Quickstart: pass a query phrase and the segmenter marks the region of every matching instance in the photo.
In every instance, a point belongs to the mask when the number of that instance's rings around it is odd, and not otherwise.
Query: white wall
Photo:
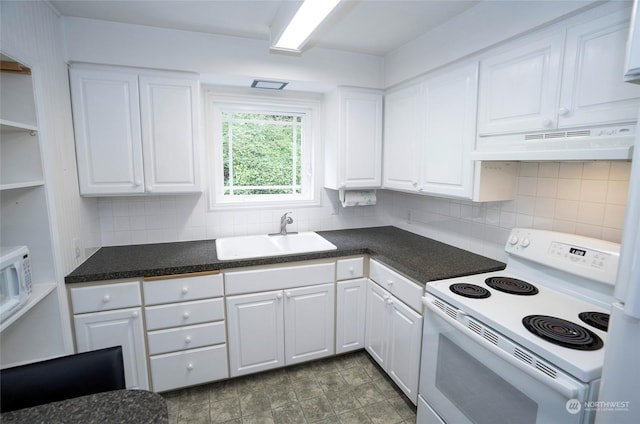
[[[329,49],[311,48],[299,56],[269,53],[269,42],[235,37],[142,26],[79,18],[69,18],[65,19],[67,59],[71,61],[102,63],[117,65],[193,71],[201,73],[230,77],[247,76],[247,87],[254,77],[291,81],[306,82],[325,86],[346,85],[381,88],[383,83],[383,58],[378,56],[343,52]]]
[[[549,23],[562,17],[596,6],[595,0],[557,1],[515,1],[485,1],[402,46],[385,56],[385,89],[447,64],[478,52]],[[631,4],[631,0],[618,2]]]
[[[395,193],[389,198],[392,218],[390,222],[399,227],[502,261],[507,260],[503,248],[510,230],[515,227],[527,227],[571,233],[620,243],[622,234],[631,166],[631,162],[617,161],[599,161],[593,162],[525,162],[520,164],[516,197],[513,201],[480,203],[399,193]]]

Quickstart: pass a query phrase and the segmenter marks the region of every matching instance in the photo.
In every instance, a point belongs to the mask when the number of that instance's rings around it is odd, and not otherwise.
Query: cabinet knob
[[[389,300],[390,298],[390,296],[389,295],[385,295],[384,294],[383,299],[385,302]]]
[[[348,271],[349,271],[350,274],[354,274],[355,271],[353,267],[349,267]]]
[[[183,314],[183,318],[186,319],[188,319],[190,315],[189,312],[184,312]]]
[[[551,126],[553,122],[552,120],[548,118],[544,118],[542,121],[542,125],[545,127],[549,127]]]
[[[142,185],[142,181],[140,180],[135,180],[134,183],[134,185],[138,187]]]
[[[133,311],[131,315],[132,318],[137,318],[139,315],[138,311]]]
[[[394,283],[394,281],[392,280],[387,280],[387,284],[388,286],[392,286]]]
[[[418,184],[418,182],[416,181],[412,181],[412,183],[411,183],[414,188],[417,188]]]
[[[153,191],[153,187],[151,186],[146,186],[145,190],[148,192],[152,192]]]
[[[185,343],[189,344],[190,342],[191,344],[192,338],[192,337],[188,335],[188,336],[185,337]]]
[[[565,116],[569,114],[571,110],[565,107],[561,107],[558,111],[558,114],[561,116]]]
[[[387,298],[389,299],[386,299],[386,303],[387,305],[391,305],[393,304],[393,300],[391,298]]]
[[[287,298],[291,298],[292,294],[290,291],[286,291],[288,292],[285,292],[285,294]]]
[[[103,303],[108,303],[111,299],[111,298],[110,294],[105,294],[102,299]]]
[[[278,300],[282,299],[283,296],[282,293],[278,293],[277,292],[276,297]]]
[[[186,367],[189,371],[193,370],[194,366],[192,363],[188,363],[187,367]]]
[[[183,294],[187,294],[189,290],[188,287],[187,288],[186,286],[182,288],[181,293]]]

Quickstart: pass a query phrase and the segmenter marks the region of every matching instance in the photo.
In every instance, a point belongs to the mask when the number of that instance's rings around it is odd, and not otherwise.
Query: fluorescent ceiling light
[[[338,4],[341,0],[305,0],[285,29],[278,40],[273,46],[273,48],[287,50],[299,51],[302,46],[309,36]]]

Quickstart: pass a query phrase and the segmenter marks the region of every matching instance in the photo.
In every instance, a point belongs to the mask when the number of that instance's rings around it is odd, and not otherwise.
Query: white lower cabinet
[[[151,356],[150,362],[154,391],[160,392],[176,388],[189,386],[227,378],[228,374],[226,366],[227,360],[226,345],[220,345],[182,351],[167,354]]]
[[[226,298],[227,308],[227,322],[229,338],[229,359],[231,376],[238,376],[269,369],[284,366],[284,326],[282,302],[282,290],[270,292],[236,296]]]
[[[410,308],[390,293],[370,280],[367,284],[365,347],[369,353],[414,404],[417,402],[420,353],[422,334],[422,316]]]
[[[366,290],[367,280],[363,278],[337,282],[336,311],[336,353],[339,354],[364,348],[365,323]]]
[[[146,364],[146,350],[141,307],[139,281],[131,281],[94,286],[74,287],[70,289],[77,352],[83,352],[115,346],[121,346],[122,348],[126,387],[132,389],[149,389],[148,374]]]
[[[223,278],[221,274],[196,275],[172,278],[149,278],[144,281],[145,314],[149,349],[149,361],[153,391],[160,392],[227,378],[228,370],[223,293]]]
[[[227,297],[227,316],[229,339],[229,359],[231,376],[238,376],[328,356],[334,354],[334,283]]]

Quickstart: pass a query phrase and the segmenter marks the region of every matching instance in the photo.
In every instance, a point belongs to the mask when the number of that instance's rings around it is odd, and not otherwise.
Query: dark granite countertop
[[[118,390],[89,395],[45,404],[4,413],[0,417],[0,423],[18,423],[31,424],[36,423],[59,424],[164,424],[169,422],[167,406],[161,395],[146,390]]]
[[[466,275],[501,270],[506,264],[394,227],[379,227],[317,232],[337,246],[337,250],[330,251],[243,260],[222,261],[217,259],[215,241],[211,240],[124,246],[103,247],[65,278],[65,283],[71,283],[187,273],[272,264],[364,254],[368,254],[420,283]]]

